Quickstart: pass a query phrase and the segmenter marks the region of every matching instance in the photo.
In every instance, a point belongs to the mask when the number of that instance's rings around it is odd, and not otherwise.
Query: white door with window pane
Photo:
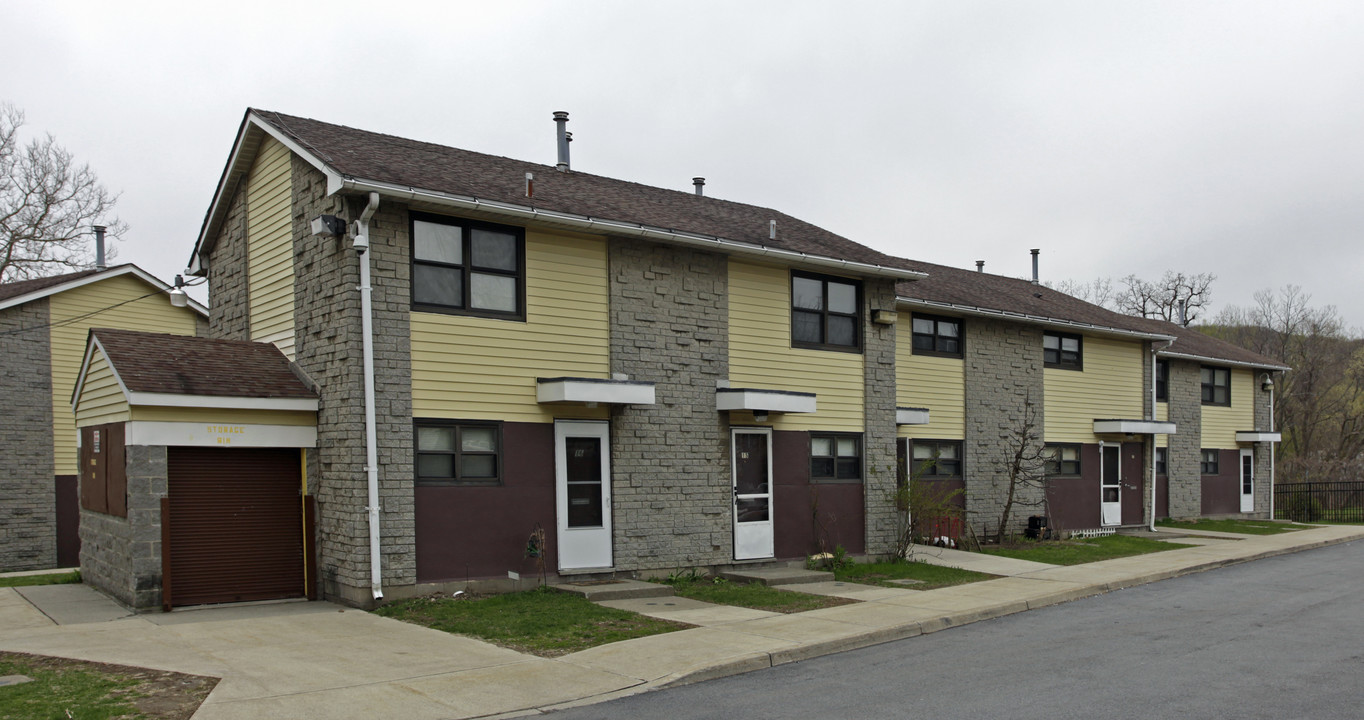
[[[1121,525],[1121,446],[1116,444],[1101,444],[1101,503],[1102,525],[1107,526]]]
[[[734,556],[736,560],[770,558],[774,556],[774,529],[772,515],[771,430],[766,428],[734,428],[732,432],[732,457],[734,504]]]
[[[1246,513],[1254,511],[1254,466],[1253,449],[1240,449],[1240,511]]]
[[[555,436],[557,531],[559,568],[563,570],[597,568],[609,568],[613,565],[611,520],[609,446],[609,424],[605,422],[577,421],[555,421]]]

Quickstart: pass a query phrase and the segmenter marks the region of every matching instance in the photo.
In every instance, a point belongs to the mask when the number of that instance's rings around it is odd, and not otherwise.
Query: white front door
[[[1116,444],[1101,444],[1101,503],[1102,525],[1107,526],[1121,525],[1121,446]]]
[[[1254,468],[1253,449],[1240,449],[1240,512],[1247,513],[1254,511]]]
[[[732,432],[732,456],[734,503],[734,557],[738,560],[774,557],[774,539],[772,513],[771,430],[766,428],[735,428]]]
[[[613,564],[611,520],[609,446],[609,423],[602,421],[555,421],[555,448],[558,560],[560,569],[610,568]]]

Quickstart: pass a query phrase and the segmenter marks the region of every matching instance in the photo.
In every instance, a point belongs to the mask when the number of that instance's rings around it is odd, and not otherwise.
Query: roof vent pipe
[[[705,184],[705,177],[693,177],[693,183],[696,196],[703,196],[703,188]]]
[[[533,190],[534,176],[532,172],[525,172],[525,194],[527,198],[533,197]]]
[[[976,267],[978,273],[983,273],[985,262],[984,260],[976,260]]]
[[[557,147],[558,151],[557,168],[560,172],[566,172],[570,170],[569,153],[569,145],[572,136],[566,131],[566,124],[568,120],[568,111],[555,111],[553,115],[556,126]]]
[[[1188,327],[1188,312],[1187,300],[1181,299],[1178,303],[1178,322],[1181,327]]]
[[[95,235],[95,247],[96,257],[95,266],[97,270],[102,271],[107,269],[105,253],[105,240],[106,226],[96,224],[93,228]]]
[[[1036,285],[1039,281],[1039,257],[1040,249],[1031,249],[1032,263],[1032,283]]]
[[[770,220],[769,227],[769,239],[774,240],[776,239],[777,227],[777,221],[774,219]]]

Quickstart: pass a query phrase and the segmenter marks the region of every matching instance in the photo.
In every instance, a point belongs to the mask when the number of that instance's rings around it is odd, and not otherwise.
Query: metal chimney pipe
[[[976,266],[977,272],[983,273],[985,261],[981,260],[976,260]]]
[[[107,269],[105,254],[105,240],[106,226],[100,225],[94,225],[93,229],[95,233],[96,269],[101,271]]]
[[[570,136],[565,128],[568,120],[568,111],[555,111],[553,115],[556,126],[556,134],[558,154],[557,163],[557,169],[561,172],[566,172],[570,170],[569,151]]]
[[[1039,281],[1039,257],[1040,249],[1031,249],[1032,263],[1032,283],[1037,284]]]
[[[703,188],[705,184],[705,177],[694,177],[693,182],[696,196],[703,196]]]

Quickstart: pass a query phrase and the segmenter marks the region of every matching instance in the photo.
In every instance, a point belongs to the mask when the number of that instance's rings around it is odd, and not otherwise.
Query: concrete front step
[[[810,570],[802,568],[780,567],[774,568],[733,569],[720,572],[720,576],[735,582],[757,582],[769,586],[834,581],[834,576],[832,572]]]
[[[558,583],[551,586],[554,590],[580,595],[591,601],[621,600],[673,596],[674,592],[673,586],[628,579]]]

